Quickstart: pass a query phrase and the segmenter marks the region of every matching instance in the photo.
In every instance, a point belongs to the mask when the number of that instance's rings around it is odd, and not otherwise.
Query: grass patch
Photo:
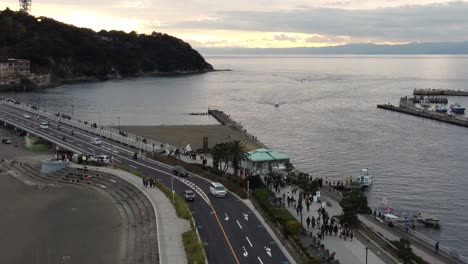
[[[186,232],[182,234],[184,246],[187,257],[187,262],[191,264],[194,263],[200,264],[205,262],[204,248],[203,247],[199,240],[195,230],[191,230]]]

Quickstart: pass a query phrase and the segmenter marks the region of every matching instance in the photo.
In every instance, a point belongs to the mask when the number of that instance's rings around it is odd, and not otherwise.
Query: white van
[[[101,162],[105,164],[109,164],[111,161],[109,156],[105,155],[100,155],[93,157],[97,160],[95,161]]]
[[[215,182],[211,182],[210,185],[210,193],[215,196],[218,197],[225,197],[227,193],[227,192],[223,185],[219,183]]]
[[[43,122],[40,124],[40,128],[43,129],[48,129],[49,125],[48,122]]]

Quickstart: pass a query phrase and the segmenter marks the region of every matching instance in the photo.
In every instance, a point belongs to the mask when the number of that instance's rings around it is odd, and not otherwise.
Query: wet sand
[[[28,186],[3,171],[0,175],[0,263],[18,264],[27,263],[98,263],[109,264],[120,263],[119,256],[122,224],[120,216],[112,201],[93,190],[84,188],[68,187],[63,187],[39,189],[35,186]],[[0,158],[24,160],[35,160],[44,158],[46,153],[36,153],[28,151],[21,143],[17,146],[0,144]],[[0,129],[0,136],[8,136],[13,140],[22,141],[4,129]]]
[[[214,125],[188,125],[184,126],[129,126],[121,127],[122,130],[146,138],[158,141],[164,143],[168,143],[173,146],[185,148],[189,143],[192,149],[201,149],[203,146],[203,137],[208,137],[208,142],[209,148],[213,147],[216,143],[226,142],[238,139],[245,142],[248,150],[251,150],[261,148],[259,144],[245,134],[230,126]]]

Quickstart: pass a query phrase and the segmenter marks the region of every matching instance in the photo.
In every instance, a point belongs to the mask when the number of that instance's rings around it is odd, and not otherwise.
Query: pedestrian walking
[[[438,254],[439,248],[439,241],[437,241],[435,245],[435,249],[437,255]]]
[[[306,220],[307,228],[308,230],[311,222],[311,220],[309,216],[308,216]]]
[[[352,231],[351,229],[349,233],[350,239],[351,242],[353,240],[353,236],[354,236]]]

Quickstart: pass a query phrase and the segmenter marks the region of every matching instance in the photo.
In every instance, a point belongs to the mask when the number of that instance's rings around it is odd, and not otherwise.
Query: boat
[[[429,99],[427,98],[423,98],[425,99],[421,99],[420,104],[422,107],[426,108],[431,106],[431,103]]]
[[[435,111],[439,113],[447,113],[447,109],[446,107],[442,105],[438,105],[437,107],[436,105]]]
[[[461,107],[461,105],[457,103],[450,105],[450,108],[453,113],[462,114],[464,114],[465,110],[465,108],[463,107]]]
[[[418,212],[414,214],[414,218],[419,221],[423,223],[427,226],[433,227],[435,229],[439,229],[440,227],[440,220],[434,216],[427,213],[419,212]]]
[[[368,168],[361,170],[361,175],[356,178],[357,183],[361,185],[360,186],[364,188],[367,187],[368,187],[373,184],[373,176],[371,176],[370,177]]]

